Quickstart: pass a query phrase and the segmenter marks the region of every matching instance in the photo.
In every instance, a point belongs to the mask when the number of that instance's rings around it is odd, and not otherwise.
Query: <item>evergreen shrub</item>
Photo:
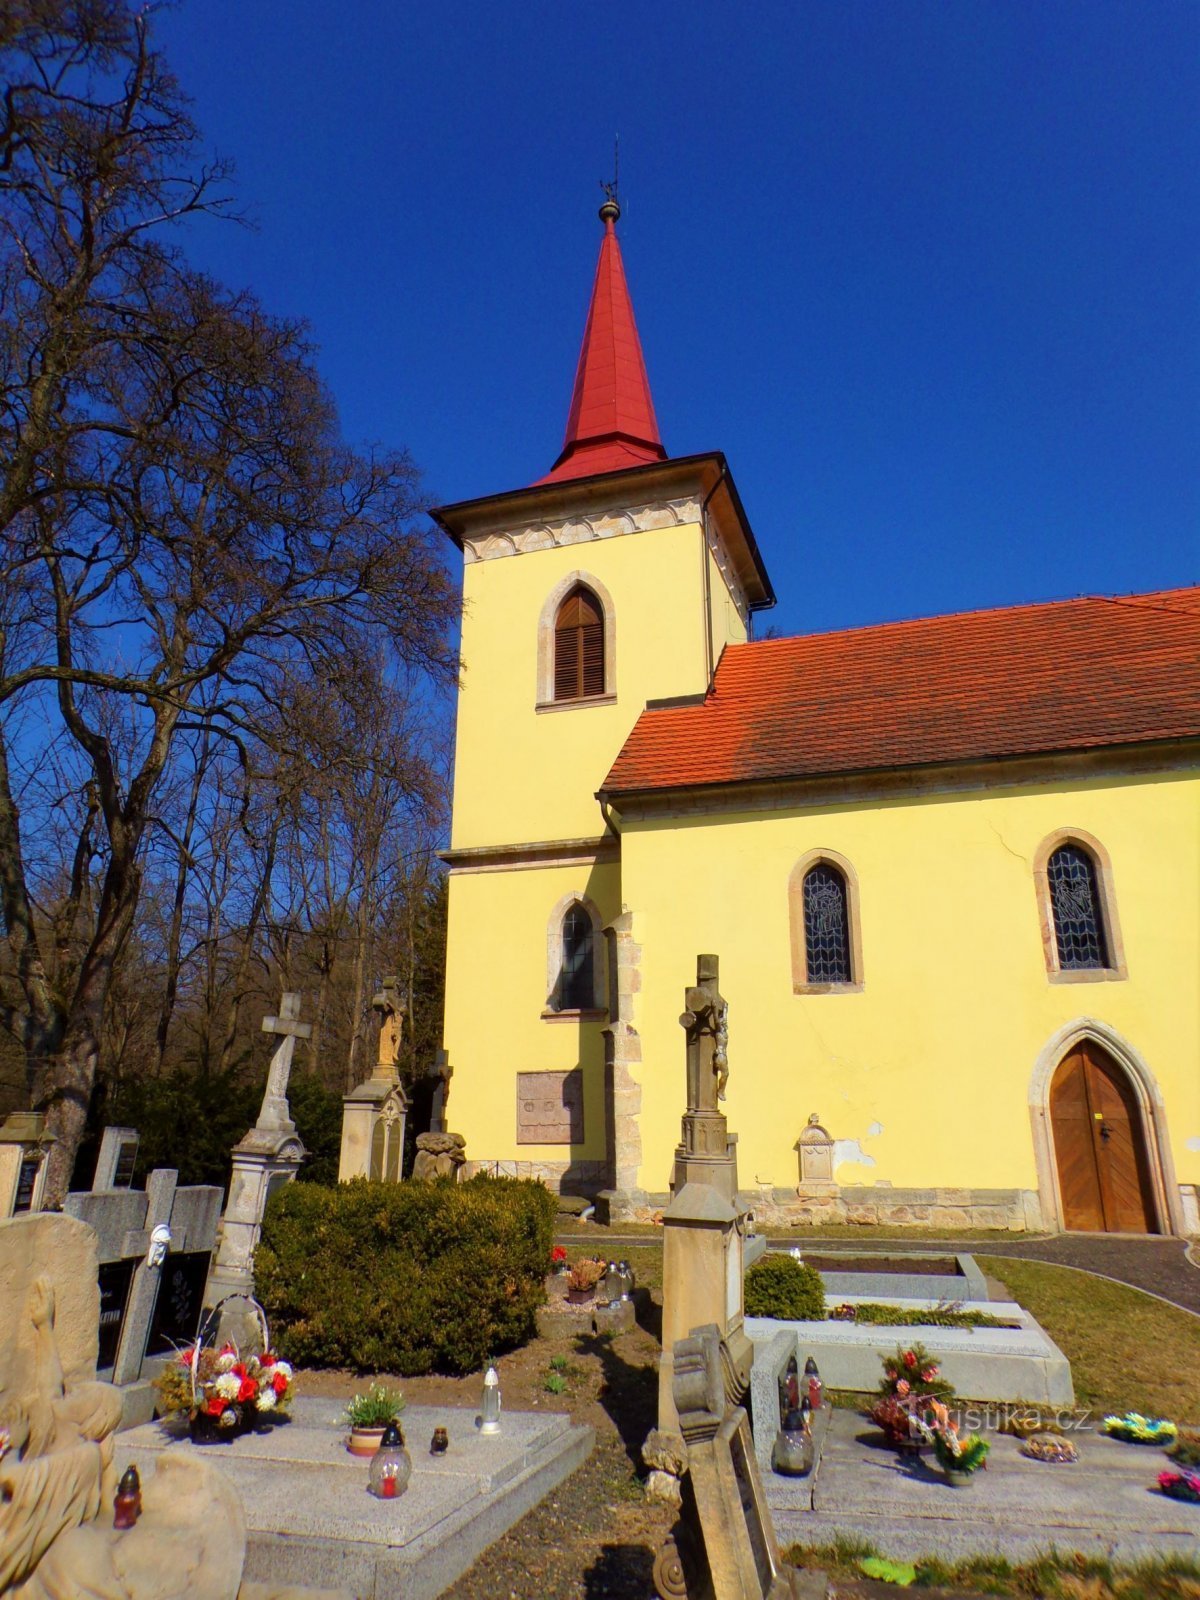
[[[269,1201],[255,1261],[255,1291],[269,1318],[274,1349],[297,1365],[416,1375],[433,1371],[460,1374],[477,1370],[489,1357],[524,1343],[535,1331],[535,1311],[543,1302],[556,1202],[541,1182],[479,1175],[467,1182],[377,1184],[361,1178],[332,1188],[288,1183]]]
[[[785,1254],[768,1252],[750,1267],[745,1276],[745,1311],[747,1315],[769,1317],[785,1320],[823,1320],[825,1316],[825,1298],[821,1276],[816,1269]]]

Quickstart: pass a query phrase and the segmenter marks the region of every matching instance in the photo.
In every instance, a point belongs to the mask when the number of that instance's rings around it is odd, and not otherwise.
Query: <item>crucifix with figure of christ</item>
[[[263,1100],[256,1126],[261,1129],[294,1132],[287,1099],[287,1092],[296,1040],[310,1038],[312,1030],[311,1024],[299,1022],[301,996],[293,991],[282,994],[279,1016],[266,1016],[261,1023],[262,1031],[282,1036],[270,1063]]]

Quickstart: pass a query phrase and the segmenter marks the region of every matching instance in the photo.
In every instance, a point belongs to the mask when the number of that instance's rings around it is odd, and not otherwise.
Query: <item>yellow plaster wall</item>
[[[604,1160],[605,1153],[604,1053],[601,1032],[605,1022],[552,1021],[541,1018],[547,1002],[547,928],[556,905],[566,896],[590,898],[605,923],[620,911],[620,867],[612,863],[450,875],[449,922],[444,1040],[454,1072],[448,1109],[451,1128],[465,1136],[469,1160],[539,1161]],[[584,1075],[584,1143],[582,1146],[516,1144],[516,1074],[520,1071],[572,1070],[580,1066]]]
[[[599,836],[604,827],[594,795],[647,698],[703,692],[707,685],[703,584],[704,554],[700,526],[689,524],[475,562],[464,569],[463,667],[458,709],[452,848]],[[538,624],[550,590],[573,571],[594,575],[610,592],[616,619],[616,702],[537,712]],[[721,594],[721,630],[727,630]]]
[[[1200,965],[1200,786],[1194,774],[961,794],[680,823],[626,823],[622,841],[623,891],[644,956],[632,1021],[642,1037],[642,1188],[665,1191],[682,1108],[684,1059],[678,1013],[699,952],[717,952],[730,1013],[730,1078],[726,1110],[739,1139],[739,1174],[744,1189],[759,1181],[785,1188],[797,1183],[796,1139],[814,1110],[836,1140],[857,1140],[873,1166],[843,1159],[834,1174],[841,1184],[1037,1189],[1027,1093],[1038,1054],[1059,1028],[1085,1015],[1108,1023],[1142,1056],[1162,1091],[1178,1181],[1200,1182],[1200,1077],[1200,1031],[1196,980]],[[1032,871],[1033,856],[1045,836],[1064,826],[1086,829],[1109,851],[1129,979],[1056,985],[1047,979]],[[793,994],[786,884],[796,858],[815,848],[836,851],[851,862],[859,879],[864,985],[863,993]]]

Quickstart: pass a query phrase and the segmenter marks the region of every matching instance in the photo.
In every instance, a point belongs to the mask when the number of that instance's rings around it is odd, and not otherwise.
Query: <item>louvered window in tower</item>
[[[1048,861],[1047,872],[1059,966],[1061,970],[1108,968],[1109,959],[1094,863],[1090,854],[1078,844],[1067,844],[1054,851]]]
[[[554,647],[554,700],[564,701],[602,694],[605,690],[605,655],[603,614],[595,595],[579,585],[567,595],[559,609],[555,624]]]
[[[807,872],[803,881],[803,913],[807,983],[812,984],[848,984],[852,982],[847,894],[846,882],[841,873],[827,862],[820,862]]]

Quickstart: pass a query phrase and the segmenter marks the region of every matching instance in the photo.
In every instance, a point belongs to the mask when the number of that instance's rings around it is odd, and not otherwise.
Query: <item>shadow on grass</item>
[[[657,1371],[654,1365],[634,1364],[625,1360],[617,1350],[612,1336],[582,1333],[575,1341],[580,1354],[595,1356],[599,1364],[603,1380],[598,1401],[612,1421],[635,1472],[641,1474],[644,1470],[640,1449],[646,1437],[657,1421]]]
[[[653,1595],[653,1553],[647,1546],[630,1544],[606,1544],[602,1548],[600,1555],[583,1573],[584,1595],[590,1600],[621,1595]]]

